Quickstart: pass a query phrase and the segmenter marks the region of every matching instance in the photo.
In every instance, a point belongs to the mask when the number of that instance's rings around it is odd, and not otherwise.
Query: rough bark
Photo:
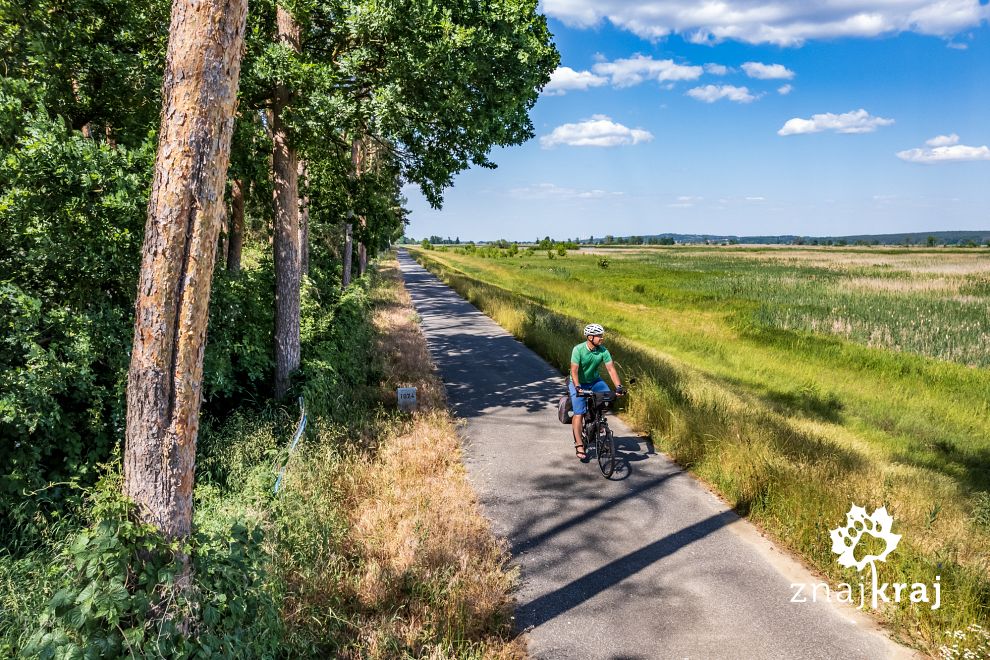
[[[149,205],[137,294],[134,340],[128,377],[126,440],[124,456],[124,493],[137,503],[140,517],[172,539],[188,536],[191,530],[194,466],[201,396],[201,384],[211,282],[223,203],[223,190],[229,158],[247,10],[247,0],[176,0],[173,4],[163,87],[163,102],[156,165]]]
[[[241,258],[244,230],[244,195],[243,184],[240,179],[236,179],[232,182],[231,201],[231,217],[227,255],[227,270],[232,273],[239,272],[241,267]]]
[[[282,114],[290,99],[290,90],[280,83],[277,87],[272,126],[274,148],[273,161],[275,208],[274,252],[275,260],[275,396],[280,399],[288,393],[291,374],[299,368],[301,356],[300,339],[300,299],[301,271],[299,241],[299,213],[297,163],[296,151],[291,147]],[[299,29],[291,15],[281,7],[277,7],[278,32],[280,41],[298,52],[299,46]]]
[[[343,257],[343,264],[342,287],[345,288],[351,283],[352,259],[353,248],[352,243],[353,222],[354,212],[352,210],[348,212],[345,224],[345,243]],[[361,139],[354,139],[352,143],[352,168],[351,177],[355,179],[360,177],[363,160],[362,143]]]
[[[301,194],[299,208],[299,222],[300,268],[302,275],[308,275],[309,269],[309,197]],[[308,174],[305,161],[300,160],[298,168],[298,178],[302,181],[304,186],[308,184]]]
[[[363,276],[366,272],[368,259],[366,246],[363,242],[359,242],[358,247],[359,276]],[[363,230],[366,226],[366,220],[364,216],[360,216],[360,223]]]
[[[350,283],[351,279],[351,269],[352,259],[351,257],[353,249],[352,239],[353,225],[351,221],[353,217],[352,212],[348,212],[348,220],[345,224],[343,258],[343,264],[342,285],[345,289]]]
[[[374,165],[375,153],[373,140],[361,145],[365,153],[356,176],[360,176],[366,171],[370,170]],[[358,242],[358,254],[359,276],[363,276],[367,268],[367,249],[363,240]],[[361,235],[363,238],[366,234],[367,221],[365,215],[360,215],[359,220],[361,228]]]
[[[222,211],[217,249],[217,253],[215,261],[215,268],[225,268],[228,249],[229,229],[229,223],[230,211],[229,206],[225,204]]]

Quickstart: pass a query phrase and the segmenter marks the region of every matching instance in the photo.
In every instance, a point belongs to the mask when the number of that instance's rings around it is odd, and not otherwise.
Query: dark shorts
[[[568,380],[568,384],[572,405],[574,415],[584,415],[587,411],[587,398],[577,396],[576,389],[572,381]],[[606,392],[610,391],[609,386],[601,379],[589,384],[582,383],[581,388],[587,390],[591,390],[595,392]]]

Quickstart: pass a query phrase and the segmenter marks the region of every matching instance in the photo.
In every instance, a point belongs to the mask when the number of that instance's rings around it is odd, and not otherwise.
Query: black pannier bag
[[[570,424],[572,416],[572,406],[571,397],[568,395],[564,395],[559,398],[557,409],[559,421],[563,424]]]

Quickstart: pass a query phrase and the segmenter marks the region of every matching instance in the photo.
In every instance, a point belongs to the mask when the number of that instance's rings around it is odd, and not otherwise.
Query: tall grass
[[[735,507],[806,558],[821,573],[837,583],[856,577],[838,566],[830,548],[828,529],[842,524],[851,503],[890,510],[904,539],[883,567],[885,581],[931,581],[939,574],[945,596],[941,609],[892,604],[878,613],[902,635],[934,653],[952,632],[990,623],[990,529],[979,522],[984,493],[990,486],[990,375],[984,370],[860,344],[842,338],[774,326],[751,313],[769,304],[780,288],[802,290],[800,281],[820,276],[819,290],[840,277],[798,264],[763,264],[774,273],[752,274],[753,265],[715,254],[683,257],[673,250],[654,255],[611,256],[607,270],[600,268],[597,257],[568,256],[563,262],[532,258],[480,259],[469,255],[417,251],[416,256],[457,291],[563,370],[583,323],[593,320],[607,325],[609,347],[626,372],[640,378],[625,414],[634,426],[648,432],[674,458],[714,486]],[[767,277],[790,283],[772,290]]]
[[[446,410],[442,384],[435,374],[412,307],[399,279],[396,262],[383,261],[375,298],[376,354],[382,365],[382,382],[374,388],[380,411],[362,434],[352,426],[325,425],[290,466],[285,493],[278,501],[272,553],[288,587],[284,612],[293,646],[310,655],[362,658],[424,657],[519,658],[525,651],[514,637],[511,594],[516,574],[506,566],[509,556],[504,545],[496,542],[468,483],[455,426]],[[419,411],[411,416],[396,414],[395,386],[417,386]]]

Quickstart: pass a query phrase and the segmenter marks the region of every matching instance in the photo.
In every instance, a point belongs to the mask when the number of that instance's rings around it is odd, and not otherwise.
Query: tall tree
[[[137,503],[140,517],[159,528],[169,538],[183,538],[191,532],[193,485],[208,307],[235,111],[248,0],[175,0],[172,7],[164,80],[159,140],[138,284],[133,348],[128,376],[126,442],[124,457],[124,493]]]
[[[353,224],[355,216],[354,209],[350,208],[347,214],[344,227],[344,247],[343,254],[342,287],[346,288],[351,282],[353,254]],[[356,189],[361,177],[363,165],[363,140],[356,137],[352,142],[351,149],[351,162],[352,170],[350,175],[352,188]]]
[[[308,195],[299,194],[299,239],[300,261],[300,270],[302,275],[307,275],[309,271],[309,200]],[[308,180],[308,170],[305,161],[300,159],[298,169],[298,180],[307,189],[309,185]]]
[[[239,272],[241,267],[241,258],[244,236],[245,205],[244,192],[244,182],[238,177],[231,182],[231,212],[226,263],[227,270],[232,273]]]
[[[403,182],[417,184],[432,205],[441,206],[443,189],[451,185],[454,175],[470,166],[495,167],[487,156],[492,147],[515,145],[532,137],[533,129],[528,113],[560,60],[544,17],[538,11],[538,0],[449,0],[439,3],[416,0],[356,0],[344,4],[330,0],[312,0],[303,39],[314,80],[305,100],[312,130],[307,140],[329,142],[342,132],[361,135],[376,142],[376,148],[399,166]]]
[[[274,242],[276,287],[275,342],[275,398],[283,398],[289,390],[291,374],[298,369],[301,360],[300,329],[300,299],[301,277],[297,153],[290,143],[289,131],[285,121],[284,112],[289,103],[291,94],[287,82],[282,80],[276,86],[272,126],[274,147],[273,158],[273,170],[275,189],[275,221]],[[282,44],[297,54],[300,49],[300,30],[292,15],[283,7],[277,6],[278,39]]]

